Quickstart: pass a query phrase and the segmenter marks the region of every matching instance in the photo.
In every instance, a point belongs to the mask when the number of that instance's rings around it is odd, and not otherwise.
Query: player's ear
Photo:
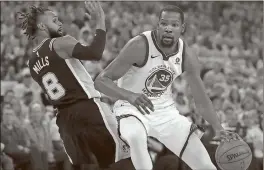
[[[181,33],[183,34],[184,33],[186,28],[186,24],[184,23],[183,22],[182,27]]]
[[[37,25],[38,29],[43,30],[47,29],[46,28],[46,27],[42,22],[38,24]]]

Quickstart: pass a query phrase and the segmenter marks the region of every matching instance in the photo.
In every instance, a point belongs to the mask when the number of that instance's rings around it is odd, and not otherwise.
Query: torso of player
[[[33,50],[33,54],[28,63],[28,64],[32,78],[41,86],[43,90],[48,96],[52,105],[59,107],[68,105],[74,103],[79,100],[88,100],[89,98],[100,97],[100,93],[94,89],[94,83],[91,77],[82,64],[80,60],[74,58],[65,60],[58,56],[53,47],[53,43],[55,39],[45,39]]]
[[[163,107],[168,106],[174,104],[174,100],[173,99],[171,86],[174,81],[183,71],[183,61],[184,43],[182,39],[179,39],[177,48],[176,52],[168,56],[167,56],[162,52],[157,44],[155,36],[153,31],[148,31],[141,34],[146,38],[148,43],[147,48],[148,48],[147,61],[143,67],[138,67],[134,66],[118,81],[118,85],[122,88],[137,93],[142,93],[146,95],[150,99],[151,99],[153,104],[158,107],[159,106]],[[119,104],[123,102],[126,103],[125,101],[118,101]]]

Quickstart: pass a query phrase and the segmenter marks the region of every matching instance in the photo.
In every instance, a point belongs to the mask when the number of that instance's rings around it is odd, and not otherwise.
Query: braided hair
[[[40,7],[37,7],[33,5],[29,7],[29,12],[26,13],[18,12],[19,16],[19,19],[23,21],[22,22],[20,26],[23,29],[21,30],[25,30],[24,34],[29,38],[27,39],[33,39],[35,38],[35,34],[37,30],[37,18],[40,14],[44,14],[45,11],[49,11],[48,9],[44,9]]]

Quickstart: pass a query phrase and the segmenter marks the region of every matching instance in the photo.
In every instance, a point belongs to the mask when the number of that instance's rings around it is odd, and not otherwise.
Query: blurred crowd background
[[[154,29],[157,24],[159,11],[164,5],[173,4],[181,7],[185,13],[186,31],[182,37],[197,54],[203,67],[201,75],[209,95],[224,127],[239,134],[251,147],[253,155],[253,160],[249,170],[260,170],[263,166],[263,109],[263,49],[263,2],[189,2],[181,1],[179,2],[103,2],[102,6],[106,14],[107,37],[106,47],[101,61],[95,62],[85,62],[85,66],[90,74],[95,77],[115,58],[120,50],[129,39],[144,31]],[[70,164],[64,151],[58,132],[54,117],[55,112],[38,85],[33,82],[26,64],[33,48],[31,43],[19,28],[19,21],[15,12],[21,11],[25,12],[30,4],[39,5],[46,7],[55,11],[63,22],[65,31],[86,45],[92,41],[95,30],[95,22],[87,19],[84,14],[83,2],[5,2],[1,1],[1,127],[1,168],[5,170],[18,169],[25,170],[70,169]],[[189,87],[184,78],[184,74],[178,78],[173,86],[175,101],[181,113],[197,124],[205,127],[206,131],[203,141],[213,161],[217,143],[211,140],[214,135],[210,126],[197,114]],[[189,167],[181,167],[185,170]],[[110,106],[113,101],[109,101]]]

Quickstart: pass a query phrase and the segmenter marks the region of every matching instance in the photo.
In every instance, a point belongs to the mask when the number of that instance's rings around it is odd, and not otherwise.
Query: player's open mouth
[[[169,41],[173,40],[173,36],[168,35],[164,35],[163,38],[163,40],[168,41]]]
[[[61,26],[58,30],[59,33],[63,33],[62,28]]]

